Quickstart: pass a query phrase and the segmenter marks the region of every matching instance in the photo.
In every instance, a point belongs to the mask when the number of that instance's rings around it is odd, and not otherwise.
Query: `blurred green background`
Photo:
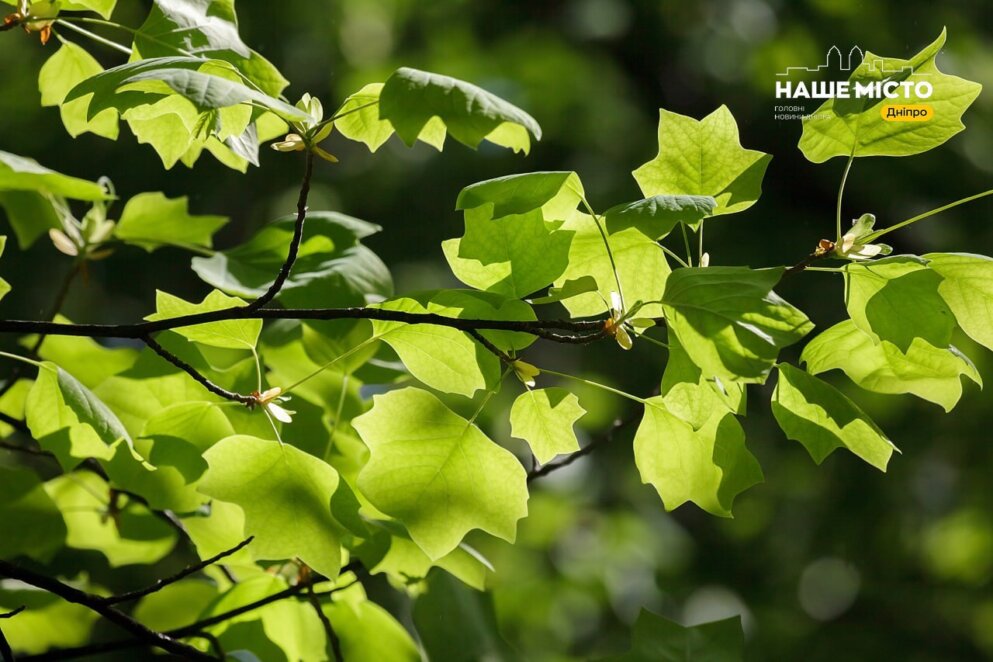
[[[474,181],[530,170],[577,170],[598,209],[641,197],[629,171],[657,154],[657,108],[700,117],[726,103],[738,120],[744,146],[773,154],[761,201],[748,211],[707,225],[712,264],[782,265],[795,262],[833,231],[834,198],[843,161],[814,166],[796,148],[800,124],[773,119],[775,73],[789,65],[815,65],[833,43],[846,52],[854,44],[881,54],[908,58],[948,26],[948,46],[937,62],[943,70],[983,83],[987,89],[964,118],[969,129],[938,150],[913,158],[859,160],[849,178],[845,217],[873,211],[884,225],[990,187],[993,180],[993,8],[988,1],[720,0],[557,0],[539,2],[371,0],[238,0],[243,37],[293,81],[287,96],[311,92],[333,107],[365,82],[382,81],[397,65],[413,66],[473,81],[531,112],[546,134],[527,157],[484,147],[477,154],[452,142],[442,155],[423,145],[408,150],[395,139],[373,156],[361,145],[333,138],[329,145],[342,164],[319,168],[311,208],[339,210],[383,225],[386,231],[366,241],[392,267],[399,292],[454,284],[438,245],[463,230],[453,204],[460,189]],[[625,648],[628,629],[642,606],[688,625],[741,613],[750,659],[963,660],[993,658],[993,450],[989,396],[971,385],[953,414],[911,397],[874,396],[836,379],[877,421],[901,449],[884,476],[848,453],[837,452],[817,468],[801,445],[786,440],[768,413],[770,387],[754,388],[745,425],[750,449],[761,461],[767,480],[737,499],[734,520],[720,520],[687,506],[667,516],[652,488],[640,484],[631,456],[629,427],[592,455],[537,483],[516,546],[476,539],[496,566],[494,598],[501,629],[511,645],[531,660],[577,659]],[[152,190],[191,197],[191,212],[229,215],[233,220],[217,239],[221,248],[239,242],[261,224],[293,209],[299,161],[264,149],[261,167],[241,176],[204,157],[194,170],[163,171],[153,151],[126,133],[117,144],[91,136],[68,141],[55,110],[38,108],[37,69],[54,48],[11,31],[0,38],[0,149],[29,156],[71,175],[111,177],[121,197]],[[152,311],[156,287],[191,298],[207,290],[188,268],[189,254],[166,249],[151,256],[126,248],[95,267],[73,290],[64,312],[75,321],[128,321]],[[666,357],[659,348],[643,343],[632,350],[540,346],[541,364],[561,366],[644,395],[657,386]],[[893,236],[897,252],[960,251],[993,254],[993,203],[983,200]],[[2,303],[5,318],[43,316],[67,262],[45,241],[21,255],[10,245],[0,268],[15,290]],[[806,273],[781,285],[781,292],[824,329],[842,316],[842,282],[832,273]],[[582,390],[588,439],[628,412],[629,404]],[[507,392],[485,422],[495,438],[520,451],[506,423]],[[993,360],[963,337],[958,344],[993,383]],[[114,17],[123,24],[140,25],[149,3],[125,2]],[[108,67],[121,56],[91,46]]]

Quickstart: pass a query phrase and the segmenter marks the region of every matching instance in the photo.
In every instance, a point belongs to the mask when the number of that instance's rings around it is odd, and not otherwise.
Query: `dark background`
[[[270,2],[239,0],[244,40],[273,61],[293,83],[286,95],[316,94],[329,109],[366,82],[381,81],[397,66],[408,65],[470,80],[513,101],[538,119],[546,135],[527,158],[484,146],[476,153],[450,141],[443,155],[423,145],[409,151],[394,138],[376,154],[335,137],[327,145],[343,162],[318,169],[312,207],[339,210],[383,225],[386,231],[366,241],[393,269],[399,292],[454,284],[438,248],[441,240],[462,234],[454,203],[460,188],[481,179],[530,170],[577,170],[596,209],[641,197],[629,171],[657,154],[657,108],[700,117],[726,103],[737,119],[744,146],[773,153],[760,202],[746,212],[708,224],[708,249],[715,264],[779,265],[793,263],[834,232],[834,199],[843,161],[812,165],[796,150],[800,124],[773,119],[775,73],[789,65],[816,64],[833,43],[846,53],[853,44],[887,56],[910,57],[947,26],[950,34],[939,68],[984,84],[987,88],[964,118],[969,129],[935,151],[911,158],[859,160],[849,180],[844,216],[874,212],[883,226],[989,187],[993,181],[993,8],[987,0],[944,2],[824,0],[661,1],[585,0],[546,2],[367,0]],[[769,387],[753,388],[745,425],[750,449],[761,461],[767,480],[738,498],[733,521],[710,517],[688,505],[667,516],[652,488],[641,485],[631,458],[630,433],[537,485],[516,547],[476,540],[496,565],[495,600],[505,637],[531,659],[573,659],[624,646],[628,626],[642,606],[689,624],[742,613],[750,659],[967,660],[993,656],[993,447],[989,395],[970,385],[952,415],[918,399],[871,395],[846,384],[847,392],[868,410],[901,449],[884,475],[841,450],[816,467],[800,445],[786,440],[768,414]],[[261,167],[241,176],[206,157],[191,171],[180,165],[166,173],[150,147],[137,145],[125,128],[117,144],[90,135],[67,141],[55,109],[38,108],[37,70],[53,49],[9,32],[0,39],[0,149],[30,156],[69,175],[111,177],[121,197],[152,190],[190,196],[193,213],[227,214],[233,221],[216,239],[219,247],[235,244],[265,222],[292,210],[300,160],[264,149]],[[148,256],[136,249],[117,252],[74,288],[65,311],[75,321],[130,321],[150,312],[156,287],[190,298],[208,290],[188,268],[188,254],[167,249]],[[982,200],[892,236],[897,252],[963,251],[993,254],[993,203]],[[541,358],[642,395],[657,386],[665,356],[644,342],[632,352],[543,347]],[[9,244],[0,271],[16,288],[2,303],[4,316],[39,317],[47,308],[66,261],[44,240],[23,255]],[[783,284],[780,292],[825,329],[843,314],[841,281],[832,274],[806,273]],[[581,390],[591,435],[627,413],[629,404]],[[505,412],[510,393],[495,401],[489,425],[494,437],[511,445]],[[993,360],[964,337],[959,344],[991,382]],[[142,21],[147,3],[122,3],[114,19],[135,26]],[[108,66],[119,63],[119,54],[87,45]]]

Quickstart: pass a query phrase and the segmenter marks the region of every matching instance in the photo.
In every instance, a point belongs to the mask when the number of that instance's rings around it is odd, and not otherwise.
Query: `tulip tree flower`
[[[863,240],[872,234],[876,216],[867,213],[853,221],[852,229],[842,236],[841,240],[835,247],[835,252],[838,256],[857,261],[867,260],[875,257],[889,255],[893,248],[885,244],[875,244],[867,243]]]
[[[265,411],[278,421],[288,424],[292,422],[292,415],[297,412],[288,410],[282,407],[281,404],[289,400],[289,396],[281,396],[282,391],[280,387],[273,387],[261,393],[257,391],[252,394],[258,405],[262,406]]]

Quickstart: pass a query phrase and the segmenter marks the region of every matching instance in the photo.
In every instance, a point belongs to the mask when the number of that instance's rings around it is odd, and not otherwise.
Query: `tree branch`
[[[310,585],[326,581],[326,578],[318,574],[312,574],[309,578],[274,594],[228,611],[164,633],[160,636],[178,639],[200,635],[207,628],[268,605],[299,594],[306,590]],[[116,651],[137,648],[147,644],[147,642],[138,640],[120,640],[87,645],[29,656],[22,656],[18,662],[74,659]],[[350,563],[341,569],[342,573],[359,570],[361,566],[355,563]],[[332,589],[329,593],[345,590],[356,583],[358,579],[348,584]]]
[[[238,402],[247,405],[254,405],[257,401],[254,396],[240,394],[224,388],[214,383],[199,372],[195,368],[167,350],[163,347],[149,335],[142,338],[146,345],[171,364],[185,372],[210,392],[228,400]]]
[[[308,600],[314,609],[325,631],[328,643],[331,648],[335,662],[344,662],[344,656],[341,649],[341,643],[328,617],[324,612],[318,596],[314,590],[314,584],[310,583],[307,589],[307,596]]]
[[[168,635],[153,631],[117,609],[102,603],[102,598],[87,593],[44,575],[0,559],[0,575],[21,581],[54,594],[69,602],[82,605],[102,616],[133,635],[136,639],[136,645],[146,645],[156,647],[187,659],[198,660],[213,660],[214,658]]]
[[[189,566],[177,573],[167,578],[161,579],[145,588],[110,597],[100,598],[101,604],[110,605],[135,600],[160,590],[171,584],[175,583],[237,552],[249,544],[255,538],[250,536],[237,545],[212,557]]]
[[[611,427],[584,447],[557,462],[546,464],[538,468],[532,469],[527,475],[527,482],[530,483],[559,469],[566,467],[582,457],[589,454],[598,447],[612,441],[615,433],[637,420],[639,412],[636,411],[623,419],[616,419]]]
[[[294,232],[288,250],[287,256],[274,281],[265,293],[247,306],[248,310],[258,310],[276,297],[289,276],[298,254],[303,235],[303,231],[307,213],[307,205],[313,171],[314,154],[309,148],[306,152],[306,162],[304,175],[302,180],[297,203],[297,215],[294,227]]]

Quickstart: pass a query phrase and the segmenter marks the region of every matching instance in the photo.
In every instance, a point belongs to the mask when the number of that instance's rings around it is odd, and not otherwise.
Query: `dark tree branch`
[[[0,559],[0,575],[21,581],[54,594],[69,602],[84,606],[114,623],[134,636],[137,645],[153,646],[187,659],[198,660],[213,660],[214,658],[168,635],[153,631],[122,612],[101,602],[101,598],[87,593],[44,575]]]
[[[20,334],[41,333],[52,335],[100,338],[121,338],[140,339],[158,332],[213,322],[244,319],[336,320],[341,319],[364,319],[412,324],[431,324],[463,330],[496,330],[521,332],[560,342],[589,342],[601,337],[605,320],[539,320],[527,321],[471,319],[455,318],[433,313],[413,313],[366,307],[319,309],[265,309],[251,310],[246,305],[222,310],[191,314],[172,318],[128,324],[82,324],[21,320],[0,320],[0,333],[15,333]],[[553,331],[566,331],[579,335],[565,337]]]
[[[341,643],[328,617],[324,612],[318,596],[314,590],[314,584],[310,583],[307,589],[307,597],[322,624],[330,647],[332,651],[335,662],[344,662],[344,658],[341,647]]]
[[[532,469],[527,475],[527,483],[531,482],[569,465],[584,456],[589,454],[600,446],[612,441],[615,433],[636,421],[640,412],[636,411],[623,419],[615,420],[611,428],[600,435],[584,447],[557,462],[549,463],[537,468]]]
[[[9,619],[24,611],[26,608],[26,606],[21,606],[13,610],[2,614],[0,614],[0,619]]]
[[[310,585],[328,580],[319,574],[312,574],[309,578],[283,590],[254,602],[167,632],[161,635],[175,639],[197,636],[207,628],[268,605],[298,595],[307,589]],[[76,659],[116,651],[137,648],[147,645],[145,641],[131,639],[92,644],[19,658],[19,662]],[[360,569],[358,564],[350,563],[340,570],[343,573]],[[343,586],[332,589],[329,593],[344,590],[355,584],[358,579]]]
[[[314,153],[307,149],[305,170],[301,183],[297,204],[297,215],[294,227],[294,232],[288,250],[288,255],[274,281],[265,293],[247,306],[248,310],[258,310],[276,297],[289,276],[298,254],[302,240],[307,211],[307,205],[313,171]]]
[[[167,578],[161,579],[145,588],[110,597],[100,598],[101,604],[110,605],[135,600],[160,590],[171,584],[175,583],[237,552],[246,546],[254,539],[250,536],[234,547],[205,560],[189,566],[177,573]]]
[[[0,632],[0,658],[2,658],[3,662],[14,662],[13,652],[1,629]],[[0,619],[9,619],[25,610],[25,606],[22,606],[14,610],[6,613],[0,614]]]
[[[149,335],[142,338],[146,345],[171,364],[185,372],[206,389],[212,393],[228,400],[248,405],[254,405],[257,401],[254,396],[240,394],[224,388],[214,383],[199,372],[195,368],[167,350],[163,347]]]
[[[513,363],[514,359],[497,347],[486,338],[478,330],[469,330],[466,333],[485,348],[502,360],[501,361],[509,365]]]

